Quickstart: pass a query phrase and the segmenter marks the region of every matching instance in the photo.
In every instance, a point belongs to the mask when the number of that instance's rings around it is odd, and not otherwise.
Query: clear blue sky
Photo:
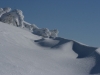
[[[75,40],[91,46],[95,46],[100,47],[100,0],[1,0],[0,3],[0,7],[11,7],[13,9],[20,9],[22,10],[25,17],[25,20],[30,23],[36,24],[37,26],[41,28],[46,28],[44,27],[51,29],[58,29],[59,31],[59,36],[66,38]]]

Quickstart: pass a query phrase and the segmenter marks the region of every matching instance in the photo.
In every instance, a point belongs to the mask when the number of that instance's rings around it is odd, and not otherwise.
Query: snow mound
[[[65,74],[72,75],[89,75],[90,72],[92,74],[100,73],[100,71],[98,72],[96,72],[92,69],[94,68],[96,64],[96,60],[94,56],[94,53],[92,53],[90,57],[83,58],[77,59],[78,54],[72,49],[73,45],[73,41],[70,41],[64,44],[61,44],[59,48],[52,48],[41,46],[40,46],[34,42],[34,40],[38,40],[43,38],[39,36],[37,36],[21,28],[16,28],[18,27],[13,26],[3,23],[0,22],[0,75],[52,75],[67,75]],[[51,45],[56,45],[62,40],[57,40],[46,38],[48,39],[42,40],[48,44],[49,43]],[[94,72],[92,73],[91,70],[93,70]]]
[[[100,61],[100,49],[95,47],[91,47],[80,43],[73,40],[65,39],[60,37],[56,37],[58,38],[52,39],[52,41],[47,40],[49,39],[45,39],[35,40],[36,43],[43,47],[49,48],[53,50],[60,50],[61,51],[58,57],[61,55],[63,57],[64,56],[68,58],[69,56],[69,58],[78,59],[83,59],[87,58],[85,59],[89,58],[93,59],[95,64],[93,65],[89,73],[92,74],[96,74],[100,73],[100,63],[99,65]],[[54,44],[50,45],[51,42],[52,42]],[[56,42],[57,41],[59,42]]]

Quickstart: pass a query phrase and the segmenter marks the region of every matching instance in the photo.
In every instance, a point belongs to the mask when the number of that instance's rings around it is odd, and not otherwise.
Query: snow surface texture
[[[96,48],[83,45],[74,41],[58,37],[54,39],[50,38],[43,39],[41,36],[37,36],[24,29],[13,26],[3,23],[0,22],[0,75],[89,75],[93,74],[94,75],[100,75],[100,60],[99,49]],[[42,43],[46,44],[44,45],[40,44]]]
[[[58,36],[58,30],[57,29],[51,30],[50,30],[46,28],[38,28],[35,24],[31,24],[25,21],[24,20],[24,16],[22,11],[18,9],[12,10],[11,12],[11,8],[7,7],[8,8],[0,8],[0,21],[2,21],[2,22],[10,24],[18,27],[22,27],[22,28],[30,30],[32,32],[34,32],[32,33],[43,37],[44,38],[50,38],[48,37],[53,38],[54,38]]]

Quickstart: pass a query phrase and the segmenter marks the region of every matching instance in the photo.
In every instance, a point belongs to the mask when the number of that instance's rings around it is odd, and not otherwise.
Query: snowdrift
[[[86,46],[75,41],[62,38],[59,37],[55,38],[43,38],[40,36],[35,35],[26,30],[22,29],[24,28],[19,28],[11,25],[0,22],[0,75],[88,75],[92,74],[96,75],[100,75],[100,49],[98,48]]]

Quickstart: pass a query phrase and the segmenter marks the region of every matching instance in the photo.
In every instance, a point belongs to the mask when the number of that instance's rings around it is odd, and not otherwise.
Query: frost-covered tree
[[[58,35],[59,31],[56,29],[52,30],[50,30],[51,33],[50,38],[56,38]]]
[[[31,32],[35,34],[43,37],[44,38],[53,38],[57,37],[58,33],[58,30],[54,29],[54,30],[49,31],[49,29],[45,28],[38,28],[35,24],[31,24],[25,21],[24,20],[24,16],[22,11],[18,9],[12,10],[11,12],[11,8],[7,7],[8,8],[0,8],[0,21],[2,21],[2,22],[14,25],[18,27],[26,28],[30,30]]]
[[[33,33],[37,35],[42,36],[44,38],[48,38],[49,37],[51,33],[50,33],[49,29],[45,28],[41,28],[43,29],[37,29],[33,30]]]
[[[19,26],[24,27],[23,20],[24,22],[24,17],[21,10],[16,9],[10,12],[9,12],[10,10],[10,8],[5,9],[5,11],[9,13],[6,13],[3,15],[2,14],[1,20],[2,22],[15,25],[15,26]]]
[[[39,29],[35,24],[31,24],[30,29],[30,30],[34,32],[35,30]]]
[[[3,8],[4,12],[7,13],[11,11],[11,8],[9,7],[5,7],[7,8]]]
[[[51,34],[49,30],[50,29],[44,28],[43,29],[42,27],[41,32],[43,38],[48,38]]]
[[[18,17],[16,13],[17,12],[12,11],[12,12],[7,13],[2,16],[1,19],[2,22],[10,24],[17,26],[19,26],[19,22]]]
[[[0,17],[4,14],[5,14],[11,11],[11,8],[7,7],[5,8],[0,8]]]
[[[50,30],[46,28],[39,29],[37,28],[33,30],[33,33],[37,35],[42,36],[44,38],[50,38],[48,37],[52,38],[56,38],[58,35],[58,30],[56,29],[48,31]]]
[[[15,16],[18,18],[18,21],[19,21],[19,26],[21,26],[23,28],[24,27],[23,21],[24,22],[24,15],[23,15],[23,12],[21,10],[15,9],[15,10],[13,10],[12,12],[15,12],[16,14]],[[17,15],[17,16],[16,16]]]
[[[26,29],[30,30],[30,28],[31,24],[27,22],[24,21],[23,24]]]
[[[39,29],[35,24],[31,24],[25,21],[23,23],[25,28],[31,31],[32,32],[37,29]]]
[[[20,24],[23,29],[24,25],[23,23],[24,21],[24,16],[22,11],[17,9],[16,11],[18,15],[19,19],[19,26]]]

